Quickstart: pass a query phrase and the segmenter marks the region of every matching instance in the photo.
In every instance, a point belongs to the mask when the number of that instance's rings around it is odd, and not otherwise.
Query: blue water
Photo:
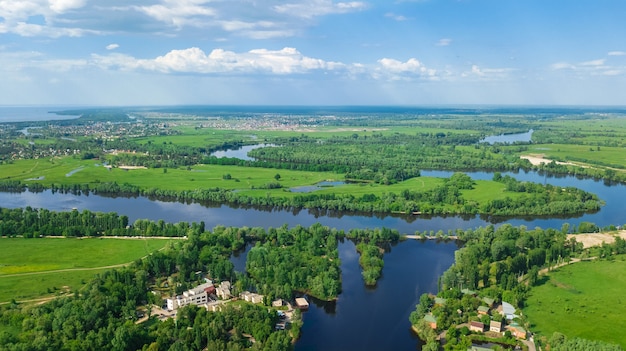
[[[59,120],[75,119],[79,116],[60,115],[50,112],[53,111],[61,111],[70,109],[70,107],[62,106],[0,106],[0,123],[7,122],[17,122],[36,121]]]
[[[508,143],[523,142],[530,142],[533,134],[533,130],[532,129],[527,132],[523,133],[509,134],[505,134],[490,136],[479,141],[484,142],[491,144],[498,143],[505,143],[510,144]]]
[[[151,106],[129,107],[116,107],[121,111],[132,112],[144,112],[151,111],[155,112],[193,114],[197,116],[250,117],[269,114],[301,116],[306,115],[320,116],[327,115],[361,116],[365,114],[386,116],[393,115],[465,115],[506,114],[513,113],[518,114],[552,116],[554,117],[575,114],[604,113],[626,113],[626,107],[612,107],[556,106],[497,106],[475,105],[427,106],[271,106],[214,106]],[[5,122],[39,121],[72,119],[78,116],[71,116],[57,115],[49,111],[78,110],[96,109],[97,107],[84,106],[80,107],[72,106],[0,106],[0,123]],[[107,109],[116,110],[115,106]]]

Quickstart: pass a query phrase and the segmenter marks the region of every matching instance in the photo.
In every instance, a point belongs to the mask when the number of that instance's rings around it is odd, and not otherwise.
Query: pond
[[[503,134],[499,135],[489,136],[479,141],[484,142],[491,144],[498,143],[505,143],[526,142],[530,142],[533,132],[532,128],[527,132],[523,133],[507,134]]]
[[[292,192],[303,193],[307,193],[322,189],[343,185],[347,183],[343,181],[323,181],[313,185],[293,187],[289,189]]]
[[[237,149],[231,149],[216,151],[209,155],[214,156],[220,158],[224,157],[233,158],[237,158],[243,160],[251,161],[255,160],[255,159],[247,155],[249,151],[259,148],[266,147],[274,147],[277,145],[271,144],[257,144],[255,145],[246,145],[241,147]]]

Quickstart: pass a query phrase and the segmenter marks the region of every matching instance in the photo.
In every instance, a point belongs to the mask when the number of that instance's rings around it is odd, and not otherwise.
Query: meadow
[[[587,262],[582,262],[562,267],[543,278],[543,282],[538,286],[532,288],[530,295],[523,310],[526,317],[531,323],[531,330],[536,333],[548,337],[557,331],[569,336],[575,336],[592,340],[600,340],[619,344],[626,348],[626,334],[622,332],[626,327],[626,298],[622,295],[626,288],[626,277],[622,274],[626,269],[626,256],[616,256],[615,260],[607,260]]]
[[[82,239],[48,238],[31,239],[15,238],[0,238],[0,302],[6,302],[12,299],[18,300],[24,300],[51,295],[64,290],[70,290],[74,291],[96,274],[107,269],[106,267],[126,264],[138,259],[163,248],[174,239],[129,239],[95,238]]]
[[[2,165],[3,175],[7,178],[39,183],[48,186],[52,184],[91,184],[106,182],[128,183],[146,189],[154,188],[178,191],[217,187],[236,191],[241,194],[259,197],[269,196],[290,198],[303,194],[289,191],[290,188],[312,185],[324,181],[342,181],[345,175],[329,172],[320,172],[281,170],[264,168],[220,165],[196,165],[190,168],[150,169],[139,169],[125,170],[117,168],[108,169],[100,165],[98,160],[82,160],[72,157],[29,160],[18,160],[11,164]],[[320,189],[315,192],[321,194],[330,193],[351,195],[358,197],[368,194],[380,196],[390,192],[399,193],[404,190],[419,191],[427,191],[443,184],[444,178],[426,177],[418,177],[389,185],[370,183],[354,183]],[[505,186],[501,183],[490,181],[477,181],[473,190],[462,190],[464,198],[471,201],[483,202],[506,197],[517,198],[519,194],[504,191]],[[281,189],[265,189],[266,184],[275,182],[276,173],[280,175]],[[224,179],[226,175],[230,175],[230,179]]]
[[[601,146],[570,144],[535,144],[528,147],[527,154],[537,154],[544,155],[545,158],[566,161],[571,161],[585,164],[591,166],[602,166],[609,167],[626,168],[626,155],[623,147]]]

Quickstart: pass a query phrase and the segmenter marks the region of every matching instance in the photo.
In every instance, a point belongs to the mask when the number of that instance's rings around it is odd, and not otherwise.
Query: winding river
[[[454,242],[421,241],[409,240],[390,246],[385,254],[383,275],[375,288],[366,288],[361,277],[357,254],[353,244],[347,240],[338,245],[341,261],[343,291],[336,302],[324,303],[313,300],[309,310],[305,312],[302,336],[295,345],[296,351],[321,350],[420,350],[422,345],[411,331],[408,318],[423,292],[436,292],[438,277],[454,262],[454,252],[460,247]],[[309,226],[317,222],[339,229],[385,227],[393,228],[408,234],[423,230],[434,231],[461,228],[465,229],[492,224],[508,224],[560,228],[563,223],[577,224],[583,221],[593,222],[601,226],[626,223],[623,202],[626,197],[626,187],[622,185],[609,186],[597,181],[572,177],[547,177],[535,172],[525,173],[506,173],[518,179],[562,186],[574,186],[597,194],[606,204],[599,212],[566,218],[494,218],[475,216],[427,217],[421,216],[349,214],[340,212],[268,210],[245,208],[234,208],[227,205],[187,204],[151,200],[144,197],[131,198],[65,194],[48,192],[0,193],[0,206],[10,208],[29,206],[59,211],[75,209],[107,212],[114,211],[128,216],[131,222],[139,218],[162,219],[170,222],[189,221],[204,221],[208,229],[218,225],[276,227],[284,224]],[[47,111],[70,109],[57,107],[26,108],[0,107],[2,122],[76,118],[76,116],[51,116]],[[487,137],[481,141],[487,143],[529,141],[533,131],[525,133]],[[217,157],[234,157],[249,159],[246,153],[259,145],[248,145],[241,149],[215,153]],[[231,259],[239,271],[245,269],[246,251],[234,255]],[[448,177],[452,172],[422,171],[423,176]],[[492,179],[492,173],[474,172],[468,174],[475,179]],[[374,109],[368,106],[364,112],[370,112]]]
[[[453,242],[420,241],[408,240],[387,248],[382,278],[375,288],[366,288],[361,278],[356,250],[350,241],[341,242],[339,249],[342,266],[343,292],[335,303],[312,302],[309,311],[305,313],[301,339],[296,343],[296,350],[344,350],[348,349],[371,350],[408,350],[421,348],[419,341],[410,330],[408,317],[423,292],[437,292],[437,278],[452,264],[457,244]],[[574,186],[596,194],[606,203],[599,212],[567,218],[495,218],[476,216],[433,217],[390,215],[360,215],[302,210],[298,211],[235,208],[225,205],[210,206],[194,203],[186,204],[151,200],[145,197],[127,198],[116,198],[55,193],[48,191],[37,193],[0,193],[0,205],[10,208],[29,206],[54,210],[86,209],[105,212],[114,211],[128,216],[131,222],[138,218],[161,219],[172,222],[185,221],[204,221],[208,229],[218,225],[276,227],[286,224],[308,226],[317,222],[340,229],[385,227],[394,228],[403,233],[411,234],[418,230],[444,230],[507,223],[518,225],[560,228],[563,223],[577,224],[583,221],[593,222],[600,226],[624,224],[623,200],[626,196],[626,185],[608,185],[600,181],[570,177],[548,177],[535,172],[521,173],[506,173],[518,179],[561,186]],[[493,174],[482,172],[468,172],[473,179],[491,179]],[[448,177],[452,172],[424,171],[423,176]],[[240,270],[245,260],[245,252],[233,259]]]

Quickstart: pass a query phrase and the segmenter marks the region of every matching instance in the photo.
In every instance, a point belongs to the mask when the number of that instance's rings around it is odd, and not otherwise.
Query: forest
[[[266,302],[278,298],[291,300],[295,293],[305,293],[323,299],[334,299],[341,291],[341,283],[337,243],[346,237],[345,233],[317,224],[310,227],[249,228],[218,227],[206,232],[203,223],[170,223],[139,220],[126,227],[127,218],[113,213],[104,214],[85,211],[58,212],[41,210],[41,215],[46,221],[60,224],[62,234],[70,227],[82,233],[101,235],[112,232],[129,235],[184,235],[188,239],[171,245],[164,251],[158,251],[124,269],[111,270],[97,276],[71,296],[58,298],[44,305],[22,306],[16,302],[0,307],[0,323],[11,327],[0,332],[0,350],[204,350],[290,350],[299,332],[300,323],[297,319],[289,330],[274,330],[278,315],[265,307],[243,304],[227,308],[215,313],[191,306],[180,309],[176,320],[159,321],[154,315],[148,322],[136,324],[138,310],[145,309],[151,314],[151,305],[161,306],[162,299],[151,292],[160,282],[170,281],[170,294],[179,294],[198,283],[200,270],[217,281],[228,280],[233,282],[233,292],[254,291],[267,295]],[[27,232],[31,229],[33,234],[23,240],[36,240],[46,230],[37,210],[30,209],[2,209],[0,223],[8,221]],[[348,235],[353,241],[372,243],[398,240],[398,232],[385,229],[355,231]],[[229,258],[233,252],[244,249],[246,244],[252,245],[246,265],[248,274],[235,272]]]

